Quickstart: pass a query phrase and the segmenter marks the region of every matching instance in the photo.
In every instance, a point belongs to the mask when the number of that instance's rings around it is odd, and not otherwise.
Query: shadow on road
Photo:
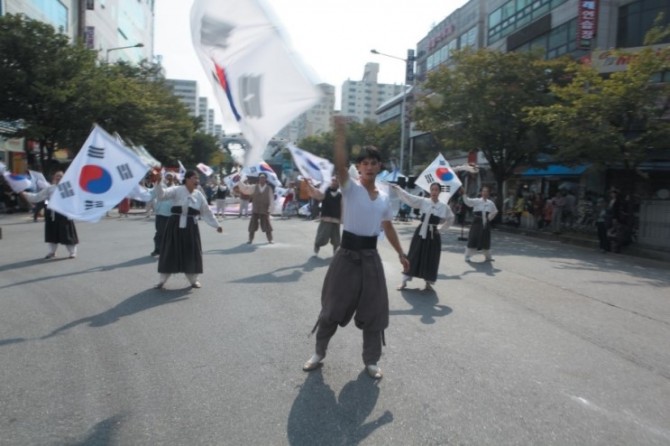
[[[49,334],[39,339],[47,339],[79,325],[86,324],[91,327],[102,327],[118,321],[122,318],[128,316],[165,304],[177,302],[186,298],[192,288],[188,288],[165,290],[159,290],[151,289],[143,291],[128,298],[117,305],[101,313],[76,320],[56,329]]]
[[[54,275],[38,277],[22,282],[15,282],[11,284],[0,287],[2,289],[16,286],[20,286],[31,283],[36,283],[53,279],[60,279],[64,277],[81,275],[96,272],[107,272],[115,269],[133,267],[156,262],[155,258],[148,256],[144,256],[137,258],[115,264],[95,267],[84,270],[76,271]],[[67,260],[71,262],[79,262],[81,259],[68,259],[66,257],[53,260],[36,260],[24,261],[0,267],[0,272],[6,270],[30,266],[34,264],[47,264],[54,261],[61,260]]]
[[[120,426],[123,416],[117,415],[101,421],[94,426],[92,431],[84,438],[79,441],[68,443],[64,443],[68,446],[81,446],[104,445],[108,445],[115,444],[115,437],[116,431]]]
[[[406,289],[401,291],[402,298],[411,305],[411,309],[399,310],[390,310],[390,316],[420,316],[423,324],[432,324],[436,322],[436,318],[449,315],[452,311],[450,307],[438,304],[439,300],[437,294],[434,290],[420,290]]]
[[[314,269],[324,267],[330,264],[330,259],[326,259],[311,255],[305,263],[301,264],[284,267],[269,272],[246,277],[231,281],[231,283],[285,283],[298,281],[304,273],[313,271]],[[291,271],[287,274],[280,274],[287,271]]]
[[[375,420],[365,423],[366,420],[372,412],[377,402],[380,390],[376,382],[369,378],[364,370],[360,373],[355,381],[348,382],[342,389],[337,400],[332,389],[324,381],[321,369],[309,373],[298,394],[290,410],[287,426],[287,433],[289,444],[294,445],[355,445],[361,443],[378,428],[393,421],[393,415],[388,411]]]
[[[487,261],[480,261],[482,262],[475,261],[472,261],[465,264],[469,265],[471,269],[464,271],[461,275],[463,276],[469,274],[477,273],[481,273],[485,274],[489,276],[495,276],[495,273],[501,272],[501,270],[494,267],[494,263]]]

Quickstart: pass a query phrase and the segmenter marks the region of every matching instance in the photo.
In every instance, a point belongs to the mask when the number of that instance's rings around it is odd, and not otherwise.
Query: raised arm
[[[312,185],[310,180],[305,180],[307,185],[308,185],[309,191],[310,196],[315,199],[319,201],[321,201],[325,198],[325,194],[323,193]]]
[[[410,194],[397,185],[393,185],[393,190],[398,194],[398,198],[409,206],[416,209],[420,209],[425,199],[421,197]]]
[[[340,184],[344,187],[349,178],[348,167],[348,154],[346,148],[346,118],[342,116],[336,116],[334,119],[334,168],[336,176]]]

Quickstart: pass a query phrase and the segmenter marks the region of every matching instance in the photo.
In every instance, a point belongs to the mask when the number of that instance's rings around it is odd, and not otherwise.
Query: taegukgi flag
[[[204,174],[206,176],[210,176],[215,172],[212,168],[207,165],[203,163],[198,163],[196,166],[200,172]]]
[[[297,147],[293,144],[288,144],[287,146],[293,158],[295,164],[304,177],[310,178],[319,184],[319,189],[322,193],[329,187],[333,176],[334,166],[329,160],[315,155]]]
[[[136,154],[125,147],[115,138],[106,132],[96,124],[92,131],[60,181],[57,188],[50,196],[49,203],[50,208],[72,219],[93,222],[100,220],[106,213],[124,199],[143,178],[149,168]]]
[[[278,24],[270,20],[268,12],[258,0],[194,0],[191,12],[191,29],[193,45],[207,75],[212,83],[214,91],[224,116],[224,126],[233,124],[241,130],[251,147],[244,164],[250,166],[259,162],[268,142],[293,119],[316,104],[322,94],[287,46],[279,31]]]
[[[26,190],[32,187],[32,183],[30,178],[27,175],[15,174],[5,171],[3,174],[5,180],[12,190],[13,192],[18,193]]]
[[[416,179],[415,184],[430,193],[430,185],[433,183],[439,183],[443,192],[440,195],[440,199],[447,201],[462,185],[461,181],[441,153],[435,159]]]
[[[281,184],[281,182],[275,172],[270,165],[265,162],[261,162],[251,166],[245,167],[242,171],[242,177],[258,177],[262,173],[266,175],[267,181],[273,185],[273,186],[277,186]]]

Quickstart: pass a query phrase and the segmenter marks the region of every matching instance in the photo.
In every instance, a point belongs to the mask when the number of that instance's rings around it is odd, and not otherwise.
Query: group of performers
[[[322,202],[322,216],[314,243],[314,253],[318,254],[320,248],[329,243],[333,246],[333,256],[325,277],[321,294],[321,309],[312,333],[316,332],[315,352],[303,365],[303,370],[312,371],[321,366],[331,339],[339,326],[344,327],[352,320],[363,333],[362,360],[368,375],[374,379],[382,379],[383,373],[378,364],[385,343],[384,332],[389,322],[389,302],[385,274],[377,247],[378,237],[382,231],[397,254],[404,275],[399,290],[405,289],[408,281],[415,277],[425,280],[425,289],[430,290],[437,279],[441,250],[441,231],[453,223],[454,215],[446,202],[439,200],[441,189],[438,183],[430,184],[430,197],[413,196],[397,186],[392,186],[402,202],[420,211],[420,222],[415,231],[406,255],[392,222],[394,217],[389,194],[377,186],[376,179],[382,165],[380,154],[376,148],[369,146],[363,148],[354,163],[359,176],[353,179],[348,170],[348,154],[345,147],[344,120],[336,119],[334,155],[335,177],[324,193],[310,184],[310,196]],[[185,172],[183,184],[175,186],[173,174],[168,173],[163,181],[159,172],[152,172],[151,179],[155,186],[151,193],[156,202],[156,232],[152,256],[159,256],[158,267],[159,281],[155,288],[162,289],[170,276],[175,273],[184,273],[193,288],[200,288],[199,276],[203,271],[202,251],[198,220],[202,220],[221,233],[222,227],[208,205],[207,199],[199,187],[199,176],[195,170]],[[465,255],[466,262],[470,260],[476,249],[483,251],[486,260],[490,262],[490,224],[497,212],[495,205],[488,197],[488,188],[483,188],[481,198],[462,197],[463,202],[474,209],[474,218]],[[262,173],[254,185],[241,183],[240,190],[253,197],[254,207],[249,226],[249,243],[253,242],[255,232],[260,228],[266,235],[269,243],[273,243],[270,209],[273,201],[273,192]],[[77,235],[73,220],[48,209],[45,227],[45,240],[50,247],[46,258],[54,258],[58,244],[66,244],[71,258],[76,256]],[[63,174],[58,171],[53,177],[51,186],[38,193],[22,193],[30,202],[38,202],[49,198]]]

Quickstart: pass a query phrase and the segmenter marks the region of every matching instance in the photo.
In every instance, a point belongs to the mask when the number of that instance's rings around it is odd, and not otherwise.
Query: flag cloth
[[[3,175],[4,175],[4,174],[6,170],[6,165],[2,162],[0,160],[0,174]]]
[[[266,173],[267,181],[274,186],[280,185],[281,182],[273,169],[265,162],[261,162],[254,165],[246,167],[242,170],[242,177],[257,177],[261,173]]]
[[[180,182],[183,182],[185,176],[186,170],[186,169],[182,163],[180,162],[182,161],[178,161],[179,169],[178,174],[177,172],[177,177]]]
[[[446,203],[454,193],[460,188],[462,184],[460,180],[445,158],[440,153],[431,164],[416,179],[415,184],[430,193],[430,184],[435,182],[440,184],[442,191],[439,198]]]
[[[107,212],[123,200],[129,193],[143,178],[149,168],[135,153],[123,146],[120,142],[96,124],[92,131],[60,181],[57,189],[50,195],[49,204],[50,208],[72,219],[93,222],[99,221]]]
[[[245,166],[252,166],[262,160],[262,155],[269,141],[292,120],[316,104],[321,97],[321,93],[285,42],[280,33],[278,25],[270,19],[271,15],[258,0],[195,0],[191,10],[191,29],[193,45],[207,76],[210,80],[224,117],[224,127],[233,125],[240,129],[251,147],[246,157]]]
[[[297,147],[293,144],[288,144],[287,146],[293,158],[295,164],[303,176],[312,179],[316,183],[320,183],[318,188],[322,193],[329,187],[333,176],[334,166],[329,160],[315,155]]]
[[[210,167],[203,163],[198,163],[196,167],[197,167],[200,172],[209,177],[210,176],[214,173],[214,170]]]
[[[29,177],[25,175],[14,174],[10,172],[4,172],[3,176],[5,180],[12,190],[16,193],[24,191],[32,187],[32,183]]]

